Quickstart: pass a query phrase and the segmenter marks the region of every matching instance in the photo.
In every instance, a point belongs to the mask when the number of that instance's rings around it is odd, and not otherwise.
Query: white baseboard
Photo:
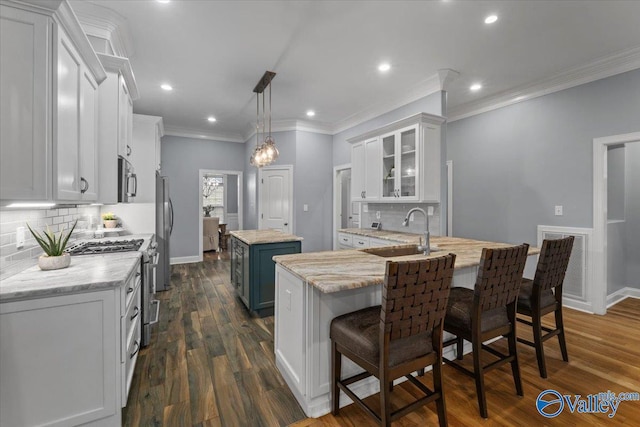
[[[178,257],[170,258],[170,265],[192,263],[202,262],[202,258],[197,256],[190,256],[186,257]]]
[[[591,304],[587,302],[582,301],[564,296],[563,297],[563,307],[564,307],[584,312],[591,314],[595,314]]]
[[[635,298],[640,298],[640,289],[636,288],[629,287],[625,287],[607,296],[606,303],[606,307],[609,308],[614,305],[623,300],[630,297]]]

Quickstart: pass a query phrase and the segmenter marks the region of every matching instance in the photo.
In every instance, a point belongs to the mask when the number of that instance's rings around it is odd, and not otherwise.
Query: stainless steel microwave
[[[134,169],[131,163],[122,157],[118,157],[118,201],[123,203],[132,202],[134,197],[136,197],[137,189],[137,177],[134,171]]]

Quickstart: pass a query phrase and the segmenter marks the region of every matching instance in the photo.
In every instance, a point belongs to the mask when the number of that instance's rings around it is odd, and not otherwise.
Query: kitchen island
[[[425,258],[422,254],[392,256],[392,251],[386,251],[387,258],[373,253],[382,253],[379,248],[360,250],[346,250],[276,256],[276,295],[274,341],[276,364],[304,411],[310,417],[318,417],[330,412],[330,351],[329,324],[334,317],[360,309],[380,304],[382,287],[387,260],[397,261]],[[514,246],[509,244],[448,237],[433,237],[431,241],[433,252],[428,257],[435,257],[452,252],[457,255],[452,286],[461,286],[473,288],[483,248],[496,248]],[[353,388],[360,397],[371,395],[379,391],[377,378],[372,377],[355,384]],[[530,246],[525,274],[533,274],[539,249]],[[345,377],[363,371],[348,359],[343,359],[342,370]],[[344,395],[341,400],[342,406],[352,402]],[[453,347],[444,352],[449,357],[453,357]],[[410,245],[397,245],[390,248],[405,249]],[[466,342],[465,352],[470,351],[470,345]]]
[[[231,282],[234,287],[239,298],[252,313],[261,316],[269,316],[274,314],[275,286],[275,265],[272,258],[278,255],[300,253],[302,238],[294,235],[285,233],[275,230],[265,229],[267,230],[245,230],[231,231]]]

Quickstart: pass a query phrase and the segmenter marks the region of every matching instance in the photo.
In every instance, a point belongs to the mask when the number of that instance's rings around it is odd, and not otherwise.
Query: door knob
[[[284,223],[284,226],[288,226],[288,223]]]

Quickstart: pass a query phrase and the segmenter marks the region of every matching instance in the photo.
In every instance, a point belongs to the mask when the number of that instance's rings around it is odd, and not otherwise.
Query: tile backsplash
[[[419,234],[424,232],[425,226],[425,217],[420,213],[413,213],[413,221],[410,221],[408,227],[403,227],[402,225],[407,213],[411,208],[418,207],[426,211],[429,205],[434,207],[434,215],[429,217],[429,230],[432,236],[440,236],[440,204],[412,203],[368,203],[368,212],[362,212],[362,228],[366,228],[370,226],[372,222],[378,221],[382,222],[382,230],[406,232]],[[376,212],[380,212],[380,219],[376,219]]]
[[[63,208],[45,209],[13,210],[8,209],[0,211],[0,278],[4,278],[16,273],[31,265],[35,265],[37,257],[44,253],[27,228],[25,235],[25,244],[21,249],[16,249],[16,231],[18,227],[26,227],[27,222],[35,230],[39,231],[47,228],[56,233],[62,230],[67,230],[71,228],[74,221],[78,219],[78,224],[70,241],[83,236],[83,230],[89,228],[91,216],[95,224],[99,223],[100,208],[96,206],[80,206]]]

